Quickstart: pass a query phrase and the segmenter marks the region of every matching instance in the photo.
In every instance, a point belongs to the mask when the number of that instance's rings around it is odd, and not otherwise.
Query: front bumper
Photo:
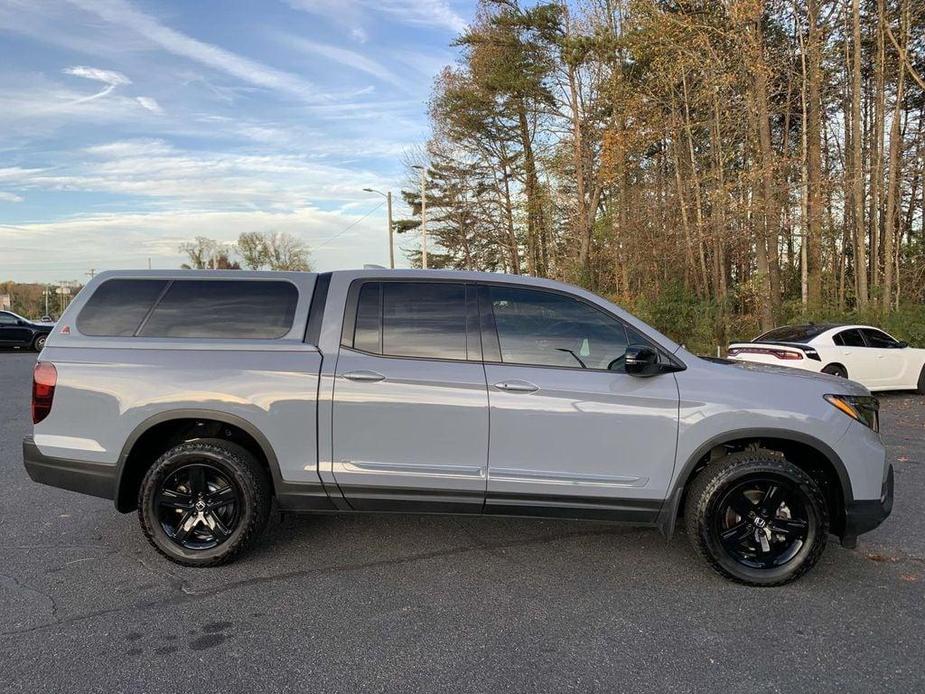
[[[31,479],[36,482],[107,499],[114,499],[116,472],[115,466],[46,456],[39,450],[31,436],[24,438],[22,446],[24,466]]]
[[[857,537],[878,527],[890,514],[892,510],[894,497],[894,472],[891,464],[888,470],[887,477],[883,484],[880,499],[853,501],[845,505],[845,525],[841,540],[841,544],[846,547],[853,548],[857,543]]]

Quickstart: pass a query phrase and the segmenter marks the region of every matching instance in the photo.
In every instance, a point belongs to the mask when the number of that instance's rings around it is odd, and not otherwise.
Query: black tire
[[[157,551],[172,561],[182,565],[198,567],[216,566],[230,561],[264,530],[270,511],[272,493],[267,471],[247,450],[233,443],[219,439],[197,439],[180,444],[161,455],[146,473],[139,490],[138,515],[143,532]]]
[[[33,350],[37,352],[41,352],[44,347],[47,338],[47,334],[41,334],[36,336],[32,344]]]
[[[916,392],[921,395],[925,395],[925,365],[923,365],[922,369],[919,376],[918,381]]]
[[[826,545],[829,528],[828,510],[824,496],[813,479],[778,453],[761,449],[734,453],[710,464],[700,472],[689,489],[685,509],[685,523],[688,536],[696,551],[720,574],[737,582],[753,586],[778,586],[799,578],[817,562]],[[757,504],[754,499],[761,493],[766,494]],[[742,510],[740,515],[732,506]],[[767,492],[776,487],[778,492]]]
[[[842,378],[848,378],[848,374],[846,368],[839,364],[829,364],[822,369],[822,373],[828,374]]]

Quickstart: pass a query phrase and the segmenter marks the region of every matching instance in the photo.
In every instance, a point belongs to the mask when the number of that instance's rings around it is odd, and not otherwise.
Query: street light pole
[[[390,190],[385,193],[371,188],[364,188],[363,191],[381,195],[386,198],[387,204],[388,232],[390,268],[395,269],[393,233],[394,231],[392,216],[392,195]]]
[[[426,170],[424,166],[418,165],[413,165],[412,168],[419,170],[421,175],[421,223],[422,245],[422,269],[428,269],[428,246],[427,227],[426,204]]]
[[[427,224],[426,197],[426,181],[425,170],[421,166],[421,218],[422,240],[422,269],[428,269],[428,247]]]
[[[394,231],[392,215],[392,196],[391,191],[387,191],[386,195],[387,205],[389,249],[390,268],[395,269],[394,248],[393,235]]]

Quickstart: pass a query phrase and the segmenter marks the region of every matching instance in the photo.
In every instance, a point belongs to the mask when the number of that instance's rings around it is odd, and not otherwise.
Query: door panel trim
[[[637,477],[560,473],[514,468],[500,468],[489,466],[489,480],[494,481],[534,483],[568,486],[623,487],[644,487],[650,480],[646,477]]]
[[[356,473],[366,473],[396,475],[408,475],[416,477],[451,478],[470,478],[479,479],[485,477],[484,469],[477,466],[455,465],[438,466],[423,464],[411,464],[387,463],[371,461],[334,461],[335,476],[339,471],[345,474]]]

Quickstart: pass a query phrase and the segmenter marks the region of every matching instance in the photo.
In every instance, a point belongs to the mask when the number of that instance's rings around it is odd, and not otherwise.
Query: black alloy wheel
[[[745,566],[758,569],[768,569],[781,566],[794,558],[807,542],[810,524],[807,509],[808,500],[805,493],[787,479],[767,476],[749,478],[731,487],[719,501],[718,512],[715,516],[716,532],[725,551],[736,561]]]
[[[138,514],[142,529],[150,543],[163,555],[172,561],[188,566],[215,566],[230,561],[259,535],[268,520],[272,499],[272,486],[268,469],[252,453],[241,446],[226,440],[203,438],[183,442],[162,454],[146,472],[138,492]]]
[[[233,480],[216,467],[205,462],[194,462],[178,468],[162,480],[156,501],[158,520],[165,533],[172,541],[189,550],[212,549],[228,539],[235,530],[240,519],[241,492]]]
[[[825,497],[815,479],[776,451],[753,449],[731,453],[720,459],[709,463],[697,474],[687,491],[684,520],[688,536],[695,549],[719,574],[738,582],[755,586],[778,586],[794,580],[808,571],[818,560],[826,545],[829,528],[829,512]]]

